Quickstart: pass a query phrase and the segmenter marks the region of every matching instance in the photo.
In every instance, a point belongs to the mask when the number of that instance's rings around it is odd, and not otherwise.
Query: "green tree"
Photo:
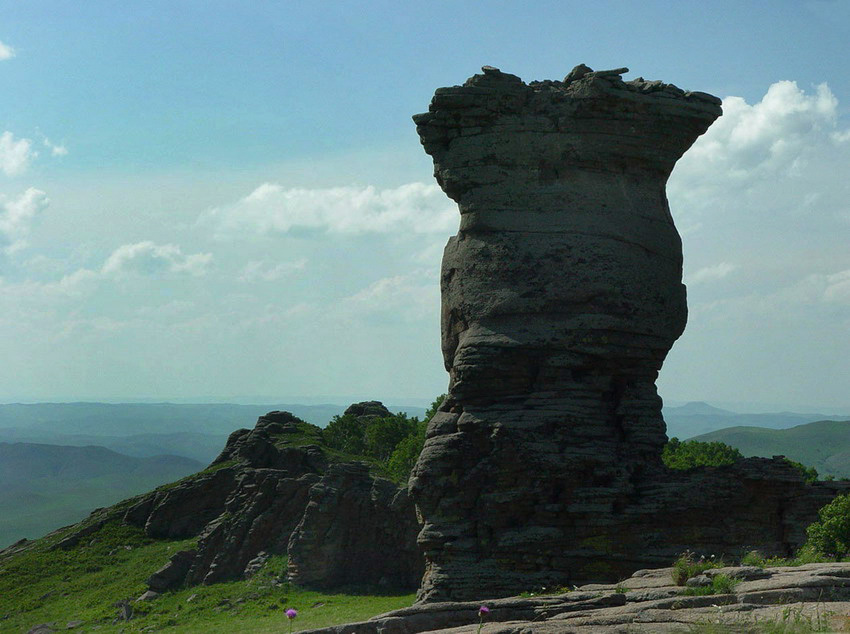
[[[402,440],[396,447],[388,461],[387,469],[392,479],[400,483],[406,482],[409,478],[413,467],[416,463],[424,445],[426,424],[425,422],[420,422],[416,432]]]
[[[427,424],[436,413],[440,406],[447,397],[447,393],[443,393],[434,400],[426,412],[424,418],[424,422]]]
[[[785,460],[799,471],[807,483],[812,483],[818,480],[818,471],[813,467],[808,467],[798,462],[792,460],[786,457]]]
[[[807,545],[822,555],[829,555],[842,558],[850,554],[850,493],[838,496],[831,502],[819,510],[819,520],[810,525],[807,530],[808,541]]]
[[[678,470],[685,470],[700,466],[718,466],[731,464],[744,457],[738,450],[722,442],[679,441],[675,436],[665,446],[662,453],[662,460],[667,467]]]
[[[427,424],[437,411],[447,395],[442,393],[432,403],[426,412],[424,420],[418,423],[415,432],[399,442],[389,459],[387,465],[387,469],[392,479],[400,483],[406,482],[424,446]]]
[[[321,433],[325,443],[332,448],[348,453],[360,455],[365,454],[366,446],[365,434],[368,418],[349,415],[335,415]]]
[[[419,421],[415,417],[409,418],[404,412],[390,417],[374,418],[367,423],[364,434],[365,450],[368,455],[381,461],[385,461],[389,459],[399,443],[416,432]]]

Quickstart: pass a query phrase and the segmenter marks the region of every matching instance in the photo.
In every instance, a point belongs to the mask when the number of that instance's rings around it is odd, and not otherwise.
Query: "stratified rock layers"
[[[617,580],[642,567],[665,565],[686,547],[714,547],[720,552],[749,544],[782,552],[802,538],[791,519],[807,518],[835,493],[824,490],[813,497],[794,471],[778,461],[749,461],[731,469],[681,475],[667,472],[659,459],[666,436],[655,380],[668,351],[684,329],[687,312],[680,241],[669,211],[664,187],[676,161],[721,113],[720,100],[704,93],[690,93],[660,82],[622,82],[620,70],[596,72],[580,65],[562,82],[525,82],[487,66],[463,86],[437,89],[428,113],[413,117],[426,152],[434,158],[436,180],[460,208],[460,229],[445,248],[442,270],[442,347],[450,381],[448,397],[429,425],[427,442],[411,479],[411,492],[425,524],[419,538],[428,563],[419,598],[430,601],[507,595],[541,586]],[[733,524],[716,517],[736,515],[746,519]],[[794,496],[806,499],[801,508],[788,506]]]

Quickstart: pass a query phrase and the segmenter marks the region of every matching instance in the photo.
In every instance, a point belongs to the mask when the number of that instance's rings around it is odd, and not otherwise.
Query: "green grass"
[[[702,574],[706,570],[713,568],[723,567],[725,564],[720,560],[702,558],[698,560],[694,560],[694,555],[690,551],[686,551],[673,563],[672,578],[675,584],[682,586],[692,577]]]
[[[271,437],[277,447],[301,447],[312,445],[317,445],[330,463],[355,462],[362,462],[367,464],[371,474],[383,478],[392,479],[386,464],[375,458],[370,456],[345,452],[328,446],[323,437],[322,428],[312,424],[303,422],[296,423],[298,433],[280,433],[272,434]]]
[[[803,545],[798,551],[794,557],[789,558],[777,557],[765,557],[757,551],[751,551],[744,556],[741,561],[741,565],[746,565],[755,566],[763,568],[778,567],[799,566],[812,563],[828,563],[838,561],[848,561],[850,558],[846,558],[842,560],[820,553],[816,550],[808,545]]]
[[[328,594],[303,589],[278,581],[286,567],[286,557],[272,557],[258,574],[249,580],[183,588],[163,595],[154,601],[134,603],[134,618],[128,622],[112,623],[117,614],[116,601],[138,598],[146,589],[145,581],[150,574],[162,566],[174,552],[194,546],[194,540],[155,540],[145,537],[140,529],[109,521],[101,530],[82,540],[80,545],[67,551],[49,549],[50,545],[65,536],[62,532],[39,541],[25,552],[0,558],[0,632],[24,632],[39,623],[56,623],[61,630],[70,621],[83,621],[82,631],[97,627],[99,632],[137,632],[150,628],[154,631],[223,632],[287,632],[289,627],[283,610],[291,606],[300,612],[292,630],[308,629],[367,619],[380,613],[411,605],[416,597],[412,594],[380,594],[370,591]]]
[[[699,596],[721,594],[730,594],[734,591],[734,587],[741,581],[724,574],[718,574],[712,577],[710,585],[685,588],[682,592],[683,595],[690,596]]]

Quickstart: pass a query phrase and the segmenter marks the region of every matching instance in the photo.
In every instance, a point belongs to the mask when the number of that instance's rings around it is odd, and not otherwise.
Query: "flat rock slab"
[[[630,632],[676,633],[687,632],[693,625],[716,625],[729,632],[744,631],[753,626],[781,624],[787,627],[811,627],[813,631],[845,631],[850,629],[850,563],[824,563],[797,567],[757,568],[750,566],[718,568],[705,571],[709,578],[721,573],[740,580],[729,595],[683,595],[684,587],[675,585],[672,580],[673,568],[639,571],[619,584],[589,584],[564,594],[546,596],[516,597],[491,600],[418,604],[375,617],[368,621],[312,630],[306,634],[413,634],[428,632],[448,634],[477,634],[479,626],[478,608],[482,605],[489,607],[481,634],[611,633]]]

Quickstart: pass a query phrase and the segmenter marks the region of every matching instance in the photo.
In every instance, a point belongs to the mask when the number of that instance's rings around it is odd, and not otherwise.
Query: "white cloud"
[[[248,262],[238,276],[238,280],[242,282],[248,282],[263,281],[268,282],[275,281],[290,275],[297,271],[304,269],[307,263],[307,259],[303,258],[295,261],[274,263],[266,261],[252,261]]]
[[[0,41],[0,61],[7,60],[13,58],[16,54],[14,48]]]
[[[456,207],[437,186],[420,183],[409,183],[396,188],[379,190],[372,186],[362,187],[340,187],[325,189],[286,189],[274,183],[264,183],[244,198],[232,205],[209,210],[202,215],[199,222],[214,225],[217,237],[226,239],[236,233],[262,234],[284,233],[300,229],[309,229],[342,234],[383,233],[427,233],[452,231],[457,227],[458,217]]]
[[[16,198],[10,199],[0,196],[0,247],[8,253],[16,251],[26,246],[25,238],[29,231],[33,219],[48,207],[50,202],[45,192],[34,188],[29,188]]]
[[[189,255],[184,255],[178,246],[170,244],[156,245],[152,240],[119,246],[106,260],[101,270],[104,275],[124,275],[128,274],[149,275],[157,275],[165,272],[186,273],[196,276],[204,275],[208,266],[212,259],[212,255],[208,253],[201,253]]]
[[[375,314],[382,313],[387,315],[398,314],[410,320],[417,320],[425,316],[432,316],[438,314],[440,302],[440,292],[437,271],[429,269],[419,269],[403,274],[379,279],[355,294],[342,300],[342,308],[348,312]]]
[[[836,126],[838,101],[825,83],[816,87],[815,94],[809,95],[798,88],[796,82],[780,81],[772,85],[759,103],[750,105],[741,97],[728,97],[723,100],[723,115],[687,154],[682,164],[707,163],[711,169],[726,178],[749,179],[771,175],[793,168],[813,138],[829,138]]]
[[[26,171],[30,163],[38,154],[32,149],[32,142],[28,139],[16,139],[11,132],[5,131],[0,136],[0,169],[8,176],[16,176],[21,174]]]
[[[726,262],[722,262],[715,265],[701,268],[687,278],[687,284],[698,284],[704,282],[716,281],[727,276],[739,267],[737,265]]]
[[[843,303],[850,304],[850,269],[825,276],[826,286],[823,292],[824,299],[829,302]]]
[[[55,144],[50,141],[50,139],[45,136],[42,140],[43,145],[50,150],[52,156],[57,157],[64,156],[68,154],[68,148],[63,144]]]

